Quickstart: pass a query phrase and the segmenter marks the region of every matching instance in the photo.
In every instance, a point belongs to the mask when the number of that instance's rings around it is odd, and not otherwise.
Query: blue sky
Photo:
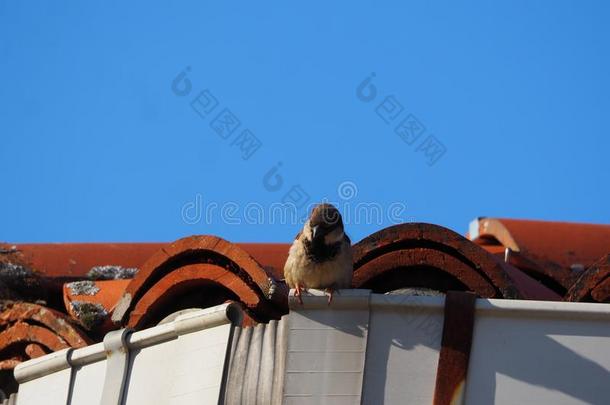
[[[495,2],[310,2],[304,5],[203,2],[116,2],[112,5],[0,2],[0,170],[3,190],[0,200],[0,240],[19,242],[110,241],[167,241],[193,234],[215,234],[233,241],[291,241],[299,224],[246,223],[244,209],[249,204],[266,208],[281,201],[297,185],[313,202],[328,199],[341,205],[374,204],[384,210],[383,223],[347,223],[348,231],[355,241],[391,223],[384,213],[398,205],[405,221],[432,222],[465,233],[469,221],[478,216],[490,216],[609,223],[610,199],[608,151],[610,147],[610,17],[608,1],[545,1]],[[201,212],[213,204],[236,207],[239,226],[214,214],[207,218]],[[241,125],[217,134],[212,121],[227,108]],[[402,139],[394,130],[408,116],[424,128]],[[212,96],[202,118],[190,105],[203,91]],[[369,102],[356,89],[371,73],[375,74],[366,94],[377,91]],[[273,174],[264,182],[264,175],[279,163],[280,184]],[[241,150],[255,136],[261,147]],[[187,76],[173,87],[173,80],[188,67]]]

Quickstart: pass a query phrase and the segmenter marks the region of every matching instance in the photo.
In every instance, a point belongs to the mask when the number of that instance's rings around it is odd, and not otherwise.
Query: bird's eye
[[[327,224],[334,225],[338,222],[339,216],[338,212],[336,211],[327,211],[324,216],[325,223]]]

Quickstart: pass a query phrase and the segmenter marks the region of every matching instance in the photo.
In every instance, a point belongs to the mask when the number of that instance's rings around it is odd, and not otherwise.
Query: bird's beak
[[[317,234],[318,234],[319,226],[316,225],[311,228],[312,234],[312,240],[315,239]]]

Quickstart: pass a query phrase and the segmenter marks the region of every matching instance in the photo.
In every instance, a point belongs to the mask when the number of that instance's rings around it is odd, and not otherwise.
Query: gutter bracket
[[[129,349],[127,345],[127,337],[133,330],[126,328],[110,332],[104,337],[103,342],[104,349],[106,353],[106,370],[101,400],[100,405],[121,405],[123,397],[129,361]]]

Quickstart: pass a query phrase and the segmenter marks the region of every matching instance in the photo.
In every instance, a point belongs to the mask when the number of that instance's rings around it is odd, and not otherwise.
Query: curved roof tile
[[[145,294],[168,275],[186,266],[200,264],[211,264],[237,276],[264,301],[269,301],[269,308],[273,307],[277,308],[276,312],[263,313],[257,314],[263,318],[267,316],[272,317],[287,311],[287,288],[285,284],[277,280],[243,249],[236,245],[215,236],[204,235],[184,238],[162,248],[153,255],[142,267],[127,287],[113,313],[112,318],[113,322],[123,324],[129,322],[129,314],[138,304]],[[202,280],[198,278],[192,281],[192,288],[198,288]],[[213,267],[200,267],[199,269],[210,269]],[[168,283],[172,281],[163,281]]]
[[[243,305],[245,310],[258,321],[264,321],[272,317],[278,318],[283,314],[275,308],[250,284],[236,274],[220,266],[204,263],[206,264],[192,264],[181,267],[167,274],[148,289],[138,301],[128,317],[127,326],[138,329],[152,326],[169,314],[188,307],[209,307],[221,304],[229,300],[236,301]]]
[[[522,295],[496,259],[479,246],[472,243],[460,235],[446,228],[435,225],[422,223],[409,223],[389,227],[371,235],[354,245],[354,288],[365,288],[373,283],[382,274],[395,274],[397,268],[401,273],[410,268],[433,268],[442,274],[449,275],[452,279],[469,288],[482,297],[520,298]],[[387,291],[406,286],[399,285],[402,274],[392,278],[392,282],[375,288]],[[427,270],[419,273],[420,279],[431,271]],[[399,264],[395,264],[395,259],[400,259]]]
[[[469,238],[476,243],[484,245],[500,245],[514,252],[510,261],[531,274],[538,274],[541,281],[545,283],[545,278],[550,279],[560,287],[548,285],[561,293],[565,293],[580,274],[583,269],[591,266],[599,257],[610,252],[610,225],[508,219],[483,217],[475,220],[470,224],[469,233]]]
[[[6,306],[0,316],[0,370],[11,370],[22,361],[41,356],[50,352],[70,347],[79,348],[87,345],[92,342],[84,333],[71,323],[68,317],[63,314],[40,305],[29,303],[11,303]],[[14,384],[12,380],[3,382],[3,386]]]
[[[610,254],[603,257],[583,273],[572,286],[566,295],[565,301],[580,301],[599,302],[610,303]]]
[[[130,280],[118,279],[120,280],[86,280],[67,283],[63,284],[63,299],[66,310],[70,317],[78,322],[83,328],[97,336],[102,336],[111,330],[116,329],[116,325],[110,321],[110,315],[115,306],[124,292]]]

